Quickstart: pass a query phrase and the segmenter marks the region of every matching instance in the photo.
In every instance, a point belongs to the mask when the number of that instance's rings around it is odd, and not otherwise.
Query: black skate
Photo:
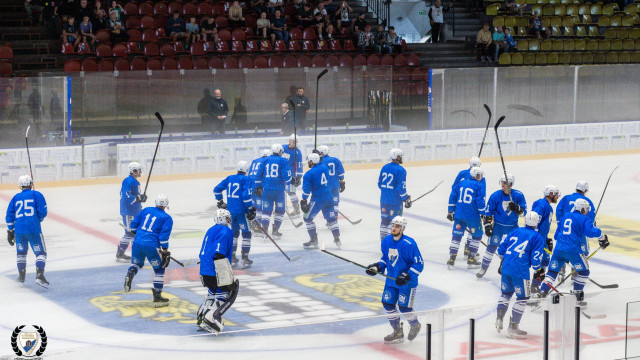
[[[519,329],[519,324],[512,321],[514,320],[510,319],[510,322],[507,335],[508,338],[519,339],[526,339],[527,335],[527,332],[523,330]]]
[[[481,279],[486,273],[487,272],[487,268],[481,268],[477,274],[476,275],[477,279]]]
[[[17,279],[18,283],[19,283],[21,287],[25,281],[26,274],[26,270],[24,268],[23,270],[19,270],[19,275]]]
[[[282,233],[281,233],[277,230],[280,230],[274,226],[276,225],[273,225],[272,230],[272,235],[274,239],[280,239],[282,237]]]
[[[496,330],[497,330],[499,334],[503,328],[503,319],[505,315],[505,311],[504,309],[500,309],[499,311],[498,309],[497,316],[495,326],[496,326]]]
[[[476,258],[473,254],[469,254],[471,255],[467,258],[467,268],[470,269],[475,269],[480,268],[481,264]]]
[[[131,257],[127,255],[118,247],[116,257],[116,262],[123,262],[127,263],[131,261]]]
[[[135,275],[135,273],[133,269],[130,269],[125,277],[124,288],[125,293],[127,293],[130,291],[133,278]]]
[[[318,249],[318,242],[317,235],[311,238],[309,242],[303,243],[303,247],[306,249]]]
[[[402,343],[404,342],[403,323],[400,323],[398,327],[394,329],[394,331],[390,334],[384,337],[384,342],[387,344],[391,344]]]
[[[236,255],[237,254],[233,253],[232,256],[231,266],[235,268],[238,266],[239,260]]]
[[[47,288],[49,287],[49,283],[45,277],[44,274],[44,270],[40,269],[37,269],[36,272],[36,284],[37,284],[45,288]]]
[[[341,246],[342,244],[340,239],[339,236],[334,236],[334,241],[335,245],[339,248],[337,249],[341,249]]]
[[[155,308],[167,306],[169,303],[169,299],[165,298],[161,296],[162,293],[163,292],[154,288],[152,289],[153,297],[153,304]]]
[[[247,253],[242,252],[242,269],[245,269],[250,268],[253,262],[254,261],[250,260]]]
[[[576,301],[577,299],[576,305],[582,308],[586,308],[587,307],[587,303],[588,302],[584,301],[584,292],[581,290],[571,290],[571,293],[576,296]]]
[[[454,266],[456,258],[456,255],[451,255],[449,261],[448,259],[447,263],[449,270],[452,270]]]
[[[410,326],[410,330],[407,338],[409,341],[413,341],[417,336],[421,329],[421,324],[420,322],[416,322],[416,324]]]

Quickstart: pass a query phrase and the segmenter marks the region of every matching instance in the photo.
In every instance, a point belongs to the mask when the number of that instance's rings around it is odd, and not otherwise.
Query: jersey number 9
[[[18,218],[24,216],[26,217],[33,216],[35,212],[32,203],[35,201],[32,199],[28,199],[23,201],[22,200],[18,200],[15,204],[17,208],[15,217]],[[24,213],[22,213],[23,207],[24,209]]]
[[[563,224],[563,233],[564,235],[568,235],[571,234],[572,219],[566,219]]]

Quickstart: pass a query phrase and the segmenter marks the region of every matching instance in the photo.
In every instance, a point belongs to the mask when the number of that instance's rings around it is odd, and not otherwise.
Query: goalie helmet
[[[402,150],[397,148],[394,148],[390,150],[390,158],[393,162],[393,160],[398,160],[398,157],[401,164],[402,163],[402,159],[404,155]]]
[[[525,223],[527,226],[534,227],[534,228],[538,226],[540,219],[540,218],[539,214],[534,211],[530,211],[526,214],[525,219]]]
[[[576,190],[578,190],[582,192],[583,193],[587,193],[589,189],[589,185],[587,181],[583,180],[580,180],[576,185]]]
[[[308,161],[315,165],[319,163],[320,161],[320,155],[316,153],[312,153],[308,155],[307,158]]]
[[[238,163],[237,170],[239,172],[247,173],[249,168],[249,165],[247,161],[246,161],[243,160]]]
[[[262,157],[266,157],[271,155],[272,153],[270,149],[263,149],[262,152]]]
[[[328,146],[324,145],[322,145],[317,148],[317,149],[321,156],[328,156],[329,154],[329,150]]]
[[[169,204],[169,200],[166,194],[159,194],[156,198],[155,203],[157,207],[162,207],[167,208]]]
[[[219,209],[216,211],[215,220],[216,224],[225,225],[229,223],[231,219],[231,215],[229,211],[225,209]]]
[[[477,167],[481,167],[482,164],[480,158],[476,156],[475,156],[471,158],[469,162],[470,168]]]
[[[281,155],[283,151],[283,147],[279,144],[273,144],[271,147],[271,153],[277,155]]]
[[[477,176],[478,175],[482,175],[480,176],[484,177],[484,172],[482,168],[478,166],[475,166],[470,169],[470,173],[471,177],[475,179]]]
[[[141,171],[141,164],[137,162],[133,161],[135,162],[130,162],[128,165],[128,169],[130,174],[137,170],[138,171],[138,175]]]
[[[399,225],[404,230],[407,224],[407,219],[401,216],[395,216],[392,221],[391,224],[392,225]]]
[[[591,211],[591,207],[588,201],[584,199],[577,199],[574,203],[574,209],[577,211],[582,212],[583,210],[587,212]]]
[[[19,182],[19,187],[23,188],[24,187],[28,187],[32,185],[33,183],[32,178],[28,175],[23,175],[19,177],[18,184]]]
[[[509,186],[513,186],[515,183],[515,177],[511,174],[507,173],[507,177]],[[507,181],[503,175],[500,179],[499,184],[500,185],[502,185],[502,183],[506,183]]]
[[[558,197],[560,197],[560,192],[556,185],[547,185],[544,190],[543,194],[545,195],[543,196],[549,196],[552,194],[557,194]]]

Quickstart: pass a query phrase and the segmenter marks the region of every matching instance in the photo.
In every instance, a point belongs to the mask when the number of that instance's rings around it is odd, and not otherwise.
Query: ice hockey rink
[[[15,248],[0,241],[0,310],[0,359],[15,359],[10,342],[11,332],[19,325],[38,325],[44,328],[49,339],[43,359],[211,359],[427,359],[426,323],[432,324],[432,359],[468,359],[469,318],[475,318],[475,359],[542,359],[543,309],[562,306],[551,311],[550,359],[568,359],[573,347],[569,326],[575,321],[570,298],[559,305],[542,304],[544,308],[534,312],[528,307],[519,326],[530,333],[526,340],[507,339],[505,330],[499,335],[494,327],[496,303],[500,294],[497,256],[485,277],[478,281],[459,253],[455,271],[446,269],[452,224],[446,218],[450,186],[457,173],[468,165],[465,160],[407,163],[407,190],[415,198],[443,181],[437,189],[405,211],[408,222],[405,234],[416,239],[426,264],[419,281],[415,308],[423,325],[421,334],[412,343],[385,345],[382,338],[391,331],[380,302],[384,278],[367,276],[361,268],[316,250],[304,250],[301,244],[309,239],[305,226],[296,228],[285,218],[278,243],[289,256],[301,256],[300,260],[290,263],[269,240],[253,238],[251,253],[254,264],[250,269],[234,271],[241,285],[237,301],[225,315],[225,331],[217,337],[197,329],[194,315],[206,292],[200,284],[196,260],[204,233],[212,224],[215,203],[211,189],[227,174],[164,176],[152,177],[149,187],[149,206],[158,193],[166,193],[170,200],[169,213],[175,221],[169,247],[174,258],[187,262],[185,269],[172,262],[166,272],[164,294],[172,300],[169,307],[154,309],[150,293],[152,272],[148,266],[136,276],[131,293],[123,293],[123,281],[128,265],[115,262],[116,245],[122,234],[119,213],[120,178],[109,178],[47,184],[35,184],[47,199],[49,214],[42,225],[48,252],[46,274],[51,286],[47,291],[35,284],[34,257],[30,249],[27,265],[27,280],[22,288],[16,281]],[[516,176],[515,188],[523,191],[529,206],[540,197],[546,184],[557,184],[563,195],[572,193],[577,181],[584,178],[591,185],[588,195],[597,206],[610,172],[617,166],[597,215],[597,224],[608,234],[611,245],[590,259],[591,278],[601,284],[620,284],[618,289],[601,289],[589,282],[585,289],[588,313],[593,318],[581,317],[580,359],[624,359],[626,338],[629,353],[640,357],[640,308],[631,306],[627,329],[627,303],[640,300],[640,197],[640,152],[627,151],[505,158],[507,170]],[[342,249],[336,249],[323,220],[317,219],[320,239],[329,251],[367,266],[379,258],[379,191],[376,185],[381,164],[346,165],[346,190],[342,195],[340,210],[352,220],[363,220],[355,226],[340,218]],[[502,173],[499,158],[483,158],[488,195],[499,188],[498,180]],[[0,208],[4,209],[18,189],[3,185],[0,192]],[[571,286],[568,280],[559,290],[568,292]]]

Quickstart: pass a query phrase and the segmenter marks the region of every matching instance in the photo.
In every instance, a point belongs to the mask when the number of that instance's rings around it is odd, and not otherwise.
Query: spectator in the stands
[[[217,28],[216,26],[215,19],[212,15],[205,20],[201,24],[200,29],[201,27],[202,40],[205,42],[210,41],[214,41],[215,44],[219,41]]]
[[[368,50],[372,50],[376,53],[380,53],[381,47],[375,44],[375,39],[376,35],[371,31],[371,25],[367,24],[364,29],[364,31],[359,34],[358,42],[357,46],[363,54]]]
[[[429,8],[428,16],[430,20],[431,29],[431,33],[432,43],[442,42],[442,28],[444,21],[444,12],[448,12],[453,5],[452,1],[447,7],[441,7],[441,0],[436,0],[434,5]]]
[[[64,43],[72,43],[74,50],[77,49],[77,46],[81,40],[79,34],[78,27],[73,16],[69,16],[64,26],[62,35]]]
[[[238,0],[234,0],[231,6],[228,11],[228,21],[229,27],[233,28],[233,29],[245,26],[245,19],[243,16],[242,8],[239,4]]]
[[[359,37],[360,33],[362,33],[365,29],[368,23],[365,19],[365,14],[364,12],[360,12],[357,18],[354,22],[353,28],[353,32],[356,37]]]
[[[302,8],[298,11],[297,20],[298,20],[298,24],[305,28],[309,27],[314,26],[315,22],[315,18],[313,14],[313,9],[312,11],[311,6],[308,2],[303,4]]]
[[[337,7],[333,6],[332,3],[333,0],[319,0],[319,3],[323,3],[323,7],[326,12],[331,18],[332,22],[334,20],[337,13]]]
[[[271,28],[273,31],[277,39],[283,40],[286,43],[288,43],[289,37],[289,32],[287,31],[287,27],[285,18],[281,14],[280,10],[275,10],[275,16],[271,24]]]
[[[525,9],[524,5],[517,4],[515,0],[505,0],[504,5],[505,10],[510,13],[518,14],[523,17],[523,13]]]
[[[482,63],[490,61],[490,57],[489,53],[492,40],[492,35],[489,29],[489,24],[484,22],[483,28],[478,31],[476,39],[476,46],[480,53]]]
[[[74,16],[78,4],[76,0],[62,0],[61,3],[59,11],[62,16]]]
[[[43,15],[43,19],[45,23],[45,30],[47,34],[50,39],[55,39],[59,38],[62,25],[61,22],[58,5],[50,1],[46,1],[44,4]]]
[[[116,20],[121,21],[123,17],[122,16],[122,15],[124,11],[123,7],[114,0],[112,2],[111,0],[111,5],[109,9],[109,14],[111,14],[111,12],[116,12],[117,14]],[[111,20],[111,15],[109,15],[109,16]]]
[[[37,25],[41,24],[43,20],[43,11],[44,7],[41,5],[40,0],[25,0],[25,9],[30,20],[31,20],[32,24]],[[36,21],[37,20],[33,17],[33,13],[34,9],[38,14],[38,20]]]
[[[171,18],[170,17],[166,26],[166,33],[171,37],[173,42],[177,42],[178,38],[183,38],[186,40],[186,44],[188,47],[190,35],[186,33],[184,20],[180,16],[180,12],[176,10]]]
[[[123,21],[117,19],[117,12],[113,11],[115,12],[110,12],[110,19],[108,23],[108,29],[110,32],[111,38],[111,42],[114,43],[126,41],[130,38],[126,31]]]
[[[95,43],[96,37],[93,30],[93,26],[90,20],[88,15],[85,15],[82,21],[79,26],[80,34],[82,38],[82,43],[89,43],[92,49]]]
[[[324,7],[324,3],[320,2],[319,2],[316,7],[313,11],[314,16],[319,13],[321,13],[323,17],[327,15],[327,12],[325,8]]]
[[[266,4],[267,0],[251,0],[250,3],[250,7],[251,9],[259,14],[263,12],[267,11],[267,9]]]
[[[340,6],[335,14],[337,19],[336,22],[338,30],[341,32],[343,27],[349,27],[351,24],[350,13],[354,10],[347,4],[346,0],[342,0]]]
[[[493,61],[498,62],[500,52],[508,52],[507,48],[508,46],[505,40],[505,34],[503,30],[502,26],[498,26],[496,31],[492,34],[492,43],[494,47],[494,52]]]
[[[322,34],[326,35],[329,39],[331,39],[334,32],[334,27],[331,21],[330,15],[326,15],[321,17],[321,21],[323,22],[322,29],[323,30],[320,34],[319,39],[323,41],[323,37]],[[316,20],[320,14],[320,16],[321,16],[320,12],[316,15]]]
[[[539,15],[539,11],[535,11],[533,16],[529,21],[529,35],[534,36],[541,39],[541,35],[544,34],[548,39],[550,36],[550,31],[542,26],[542,21]]]
[[[516,51],[517,41],[514,40],[511,34],[511,29],[507,27],[507,28],[504,29],[505,35],[505,42],[509,45],[505,48],[505,52],[512,52]]]
[[[396,34],[394,26],[389,26],[388,31],[386,35],[386,45],[390,48],[392,53],[400,54],[402,50],[402,39]]]
[[[275,43],[275,35],[271,29],[271,24],[267,17],[267,12],[262,12],[259,19],[256,22],[257,25],[256,34],[264,40],[270,37],[272,42]]]
[[[87,16],[91,17],[93,12],[93,11],[92,7],[88,4],[88,0],[80,0],[80,6],[76,9],[75,16],[77,24],[82,22],[84,17]]]
[[[279,10],[282,15],[284,13],[284,9],[283,7],[284,3],[283,0],[269,0],[267,4],[265,5],[267,6],[266,10],[271,16],[275,15],[275,12]]]
[[[380,53],[384,52],[389,54],[393,51],[392,50],[391,46],[388,45],[386,40],[387,38],[387,34],[384,30],[384,26],[380,24],[380,25],[377,26],[377,29],[375,33],[375,37],[374,42],[380,49]]]
[[[99,30],[100,29],[105,29],[107,26],[108,19],[106,11],[102,8],[102,4],[100,0],[96,1],[95,6],[93,10],[93,21],[92,23],[95,31]]]
[[[185,29],[189,36],[187,43],[191,43],[198,42],[201,40],[200,31],[199,27],[196,21],[196,17],[194,16],[190,16],[189,19],[189,23],[186,24]]]
[[[321,13],[317,13],[313,16],[313,20],[311,26],[312,28],[316,29],[317,33],[317,37],[321,40],[323,39],[323,29],[325,25],[325,23],[324,18]]]

